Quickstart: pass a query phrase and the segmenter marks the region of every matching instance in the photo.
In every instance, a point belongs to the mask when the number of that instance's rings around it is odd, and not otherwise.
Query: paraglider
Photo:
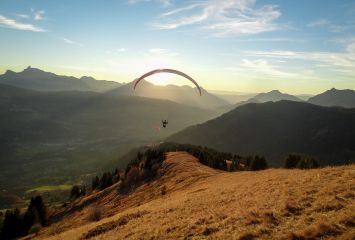
[[[180,71],[172,69],[155,69],[157,70],[153,70],[144,74],[136,80],[136,81],[134,85],[134,89],[136,89],[137,85],[145,78],[158,73],[171,73],[176,74],[188,79],[189,80],[195,85],[198,91],[200,96],[202,95],[202,92],[200,87],[196,81],[193,78],[186,74]],[[162,124],[163,128],[166,128],[168,124],[168,120],[162,120]]]
[[[193,78],[186,74],[180,71],[172,69],[158,69],[151,71],[147,73],[146,73],[137,79],[134,85],[134,89],[135,89],[139,82],[145,78],[158,73],[171,73],[176,74],[188,79],[189,80],[194,83],[194,84],[199,92],[199,93],[201,97],[202,92],[200,87],[196,81]]]
[[[165,129],[168,123],[168,121],[166,120],[162,120],[162,125]]]

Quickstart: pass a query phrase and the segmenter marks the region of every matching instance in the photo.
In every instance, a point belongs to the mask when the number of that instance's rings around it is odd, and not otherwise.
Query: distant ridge
[[[324,107],[302,102],[288,101],[279,101],[255,104],[251,103],[241,106],[217,118],[195,126],[190,127],[168,138],[168,141],[206,146],[222,151],[238,153],[243,155],[254,154],[260,154],[265,156],[273,166],[281,166],[284,160],[289,153],[298,153],[311,155],[317,157],[323,165],[334,165],[355,162],[355,109],[334,108]]]
[[[0,75],[0,84],[4,84],[11,85],[17,87],[40,91],[90,91],[103,92],[121,86],[121,84],[113,81],[97,80],[91,77],[87,77],[77,78],[70,76],[61,76],[50,72],[46,72],[42,70],[29,66],[29,67],[18,73],[8,70],[2,75]]]
[[[251,99],[261,103],[270,101],[274,102],[283,100],[294,101],[298,101],[298,102],[302,101],[301,99],[295,96],[284,93],[282,93],[278,90],[272,90],[272,91],[265,93],[261,93],[252,98]]]
[[[189,86],[181,86],[171,85],[163,86],[155,85],[147,81],[142,80],[135,90],[133,89],[134,81],[112,90],[110,94],[116,95],[137,96],[150,98],[165,99],[173,101],[179,103],[196,107],[208,109],[215,109],[224,106],[230,105],[227,101],[215,95],[208,92],[201,87],[202,95],[200,96],[196,88],[193,88]]]
[[[323,106],[337,106],[349,108],[355,108],[355,91],[349,89],[341,90],[340,90],[333,88],[325,92],[310,98],[308,101],[310,103]]]
[[[225,107],[225,112],[232,110],[237,107],[247,104],[252,103],[256,103],[275,102],[285,100],[291,101],[302,102],[303,100],[295,96],[289,94],[283,93],[282,93],[278,90],[272,90],[272,91],[264,93],[260,93],[252,97],[247,100],[239,102],[230,107],[230,106]]]

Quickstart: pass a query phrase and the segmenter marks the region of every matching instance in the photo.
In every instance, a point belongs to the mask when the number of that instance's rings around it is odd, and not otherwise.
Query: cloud
[[[326,19],[319,19],[314,21],[313,21],[307,24],[308,27],[313,27],[326,26],[330,24],[330,21]]]
[[[111,50],[107,50],[106,53],[109,54],[122,53],[127,51],[129,49],[125,48],[119,48],[117,49]]]
[[[313,21],[307,24],[307,27],[316,28],[325,28],[334,33],[346,31],[348,28],[349,30],[349,26],[343,25],[338,25],[334,24],[330,21],[327,19],[320,19]]]
[[[167,49],[159,48],[153,48],[148,50],[149,54],[154,55],[161,55],[173,57],[178,56],[179,54],[175,52],[171,51]]]
[[[15,20],[7,18],[1,15],[0,16],[0,26],[4,27],[9,28],[20,30],[30,31],[37,32],[46,32],[46,30],[42,28],[34,26],[34,25],[27,23],[22,23],[18,22]]]
[[[171,5],[171,0],[129,0],[128,3],[131,4],[135,4],[143,2],[157,2],[164,6],[168,6]]]
[[[304,43],[308,41],[304,39],[290,38],[258,38],[253,37],[249,38],[242,38],[234,39],[234,41],[239,42],[287,42]]]
[[[279,29],[279,26],[274,22],[282,15],[277,5],[266,5],[259,7],[255,7],[256,0],[227,0],[223,1],[215,0],[206,0],[195,3],[163,13],[157,20],[157,21],[150,24],[155,28],[160,29],[175,29],[187,26],[193,26],[203,30],[211,32],[216,36],[225,36],[231,34],[255,34],[263,32],[273,31]]]
[[[39,11],[33,11],[34,16],[34,20],[43,20],[44,18],[45,11],[41,10]]]
[[[344,52],[312,52],[290,51],[244,51],[243,54],[247,56],[267,58],[282,60],[301,60],[305,62],[313,62],[316,64],[313,66],[322,67],[327,70],[352,74],[350,75],[355,76],[355,40],[354,40],[347,43],[344,47]]]
[[[289,78],[299,78],[300,76],[299,74],[280,70],[281,67],[280,67],[276,65],[272,65],[269,61],[262,59],[251,60],[247,59],[242,59],[242,60],[238,67],[229,67],[225,69],[225,70],[233,72],[241,72],[246,71],[250,73],[250,69],[253,73],[261,74],[265,77],[266,76],[274,77]]]
[[[29,15],[25,14],[16,14],[16,16],[17,16],[24,19],[28,19],[31,17]]]
[[[63,38],[63,41],[68,44],[75,45],[80,47],[84,47],[85,46],[81,43],[73,41],[67,38]]]

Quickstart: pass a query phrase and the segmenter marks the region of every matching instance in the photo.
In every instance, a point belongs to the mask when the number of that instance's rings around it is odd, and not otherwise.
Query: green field
[[[50,185],[42,186],[30,189],[26,191],[26,195],[27,194],[34,192],[40,193],[47,192],[55,191],[60,190],[64,191],[69,190],[72,188],[72,185],[68,184],[63,184],[61,185]]]

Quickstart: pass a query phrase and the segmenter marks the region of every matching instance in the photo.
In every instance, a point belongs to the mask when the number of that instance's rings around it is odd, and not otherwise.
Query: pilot
[[[165,129],[168,123],[168,121],[166,120],[162,120],[162,125]]]

